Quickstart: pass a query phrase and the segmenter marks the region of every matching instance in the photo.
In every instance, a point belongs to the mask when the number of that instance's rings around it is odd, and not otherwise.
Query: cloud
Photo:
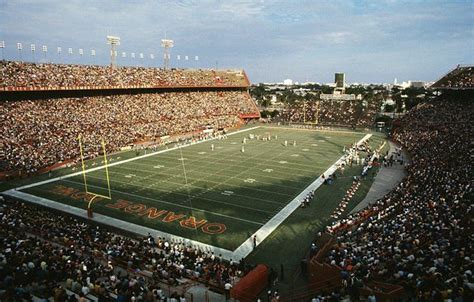
[[[0,40],[6,40],[5,57],[17,59],[16,42],[43,44],[52,49],[58,46],[97,50],[96,63],[106,64],[108,60],[108,47],[105,43],[105,35],[112,34],[120,36],[122,40],[119,51],[154,54],[157,59],[163,57],[159,42],[165,36],[175,40],[175,46],[172,50],[173,57],[177,54],[200,57],[199,67],[214,67],[217,60],[220,67],[231,67],[246,68],[251,79],[255,81],[267,81],[288,78],[319,81],[332,80],[334,70],[350,70],[349,78],[355,81],[391,81],[390,69],[396,71],[398,78],[410,79],[410,75],[429,78],[437,78],[432,73],[440,63],[440,59],[451,60],[448,65],[452,66],[462,60],[472,60],[474,12],[472,2],[466,1],[447,2],[443,1],[354,1],[274,0],[264,1],[242,0],[131,0],[125,1],[61,0],[0,0],[2,15],[0,19]],[[140,64],[154,66],[161,64],[160,59],[139,61],[128,59],[120,60],[124,64]],[[196,67],[185,62],[175,60],[171,63],[181,67]],[[92,63],[92,59],[85,56],[82,63]],[[77,57],[64,59],[79,61]],[[457,45],[449,48],[445,45]],[[427,72],[420,73],[421,68]]]

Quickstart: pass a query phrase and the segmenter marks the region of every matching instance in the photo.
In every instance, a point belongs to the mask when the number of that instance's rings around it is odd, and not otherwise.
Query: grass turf
[[[279,275],[278,290],[286,292],[299,292],[305,290],[306,281],[300,270],[300,261],[307,258],[311,244],[315,238],[317,233],[322,231],[333,220],[330,216],[352,184],[353,176],[360,175],[361,166],[354,165],[345,169],[344,174],[339,176],[333,185],[323,185],[315,192],[315,196],[308,207],[298,209],[283,222],[254,252],[247,256],[246,260],[253,263],[263,263],[272,268]],[[374,167],[369,173],[367,177],[362,180],[359,188],[342,215],[347,215],[355,206],[365,198],[379,169]],[[369,142],[373,150],[379,147],[385,140],[385,135],[381,133],[374,133]],[[390,148],[386,143],[380,153],[384,153]],[[281,273],[281,267],[283,267],[283,277]]]
[[[346,132],[321,132],[260,127],[261,128],[229,136],[228,139],[210,141],[121,164],[109,168],[112,192],[112,201],[100,201],[94,205],[94,211],[116,218],[231,250],[236,248],[280,210],[341,156],[343,146],[354,142],[363,137],[366,133]],[[159,219],[150,219],[121,210],[111,209],[105,206],[114,203],[120,199],[163,210],[172,211],[177,215],[194,216],[197,221],[204,220],[213,223],[221,223],[227,227],[223,234],[207,234],[201,231],[181,227],[179,223],[166,223]],[[83,180],[81,175],[24,190],[25,192],[81,208],[86,208],[86,203],[70,197],[52,193],[58,185],[83,191]],[[89,191],[106,194],[105,174],[103,170],[88,173]],[[272,134],[272,141],[246,140],[245,152],[241,152],[242,140],[250,134],[262,135]],[[114,162],[133,155],[129,153],[121,159],[117,159],[118,155],[112,156]],[[284,140],[288,140],[288,148],[283,145]],[[212,143],[216,148],[211,152]],[[291,145],[296,139],[296,146]],[[184,174],[186,170],[187,185]]]

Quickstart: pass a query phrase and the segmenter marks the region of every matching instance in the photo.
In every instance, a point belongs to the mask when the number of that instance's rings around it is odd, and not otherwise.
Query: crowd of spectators
[[[89,65],[45,64],[13,61],[0,61],[0,88],[12,87],[17,88],[35,88],[63,89],[92,86],[109,87],[125,87],[136,86],[153,87],[186,86],[200,87],[205,86],[236,86],[245,87],[249,85],[242,71],[230,71],[175,69],[148,68],[142,67],[119,67],[111,68],[107,66]]]
[[[331,218],[337,219],[344,213],[347,206],[352,199],[359,188],[361,183],[359,179],[353,181],[350,188],[346,191],[346,193],[335,210],[333,212],[331,215]]]
[[[422,104],[410,111],[402,120],[402,126],[395,131],[393,138],[407,150],[411,157],[411,163],[407,168],[408,175],[395,189],[366,209],[335,221],[327,230],[336,237],[338,243],[334,247],[327,255],[327,262],[340,267],[346,284],[355,279],[366,285],[373,281],[389,282],[402,285],[410,296],[419,301],[472,301],[474,287],[473,268],[473,191],[472,182],[473,168],[471,154],[473,131],[472,117],[474,113],[473,102],[439,101]]]
[[[2,135],[0,143],[3,153],[0,159],[0,171],[23,171],[27,173],[34,173],[42,168],[69,160],[76,160],[79,156],[78,135],[82,136],[85,148],[85,157],[92,157],[98,154],[102,138],[106,143],[108,152],[113,152],[138,141],[155,140],[166,135],[179,134],[202,130],[206,128],[223,128],[237,126],[241,121],[238,114],[255,113],[255,107],[247,93],[240,91],[203,91],[201,92],[176,92],[71,98],[13,101],[5,101],[0,104],[0,116],[2,120],[0,128]]]
[[[459,89],[474,88],[474,67],[470,66],[462,67],[458,66],[458,67],[433,84],[432,87],[437,88],[452,88]]]
[[[297,102],[291,105],[289,105],[280,113],[280,119],[286,122],[300,123],[307,122],[318,122],[318,124],[329,125],[362,126],[372,126],[375,120],[376,114],[379,108],[376,102],[357,101],[321,100],[323,101],[305,102]]]
[[[111,297],[120,301],[164,301],[166,286],[196,280],[224,289],[225,283],[235,284],[243,274],[252,268],[242,261],[238,264],[224,260],[210,252],[203,252],[183,244],[149,236],[136,239],[117,234],[79,219],[56,213],[28,204],[0,197],[0,301],[19,301],[32,295],[42,298],[47,298],[58,295],[63,298],[54,301],[64,301],[68,299],[65,288],[81,296],[92,295],[105,302]],[[173,295],[182,299],[182,292]]]

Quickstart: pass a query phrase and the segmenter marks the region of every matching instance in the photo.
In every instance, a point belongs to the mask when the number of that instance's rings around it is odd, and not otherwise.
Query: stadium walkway
[[[402,179],[406,176],[406,172],[403,165],[400,165],[397,161],[390,167],[386,167],[382,166],[380,170],[376,176],[374,181],[369,191],[364,199],[350,212],[351,214],[360,211],[368,205],[372,204],[390,191],[401,182]],[[390,141],[388,141],[390,146],[389,155],[396,152],[397,145]],[[402,150],[403,159],[407,162],[409,158],[406,152]]]

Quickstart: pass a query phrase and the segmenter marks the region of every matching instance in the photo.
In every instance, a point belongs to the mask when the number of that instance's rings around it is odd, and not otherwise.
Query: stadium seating
[[[441,89],[470,89],[474,88],[474,66],[458,66],[433,84],[431,87]]]
[[[89,224],[84,221],[35,206],[0,197],[0,276],[0,301],[20,301],[15,298],[23,298],[30,301],[30,295],[47,298],[53,296],[62,291],[61,287],[78,294],[82,292],[84,296],[104,299],[108,297],[126,296],[129,301],[139,301],[147,297],[156,299],[146,301],[164,301],[159,297],[165,297],[162,288],[183,283],[191,284],[195,280],[222,288],[225,282],[236,284],[241,276],[253,268],[242,262],[238,264],[228,262],[209,252],[203,252],[181,244],[160,238],[156,240],[149,237],[134,239],[116,234],[100,227]]]
[[[285,122],[299,123],[308,122],[318,122],[318,124],[327,125],[358,126],[372,126],[375,120],[376,114],[380,106],[375,102],[370,102],[365,106],[359,101],[336,101],[324,100],[326,101],[312,102],[298,102],[288,106],[281,112],[280,119]]]
[[[101,139],[105,140],[109,153],[139,141],[154,141],[162,136],[190,132],[210,127],[220,128],[233,127],[240,123],[239,114],[255,113],[255,106],[245,91],[219,91],[217,92],[173,92],[152,94],[118,95],[102,97],[88,97],[4,102],[0,104],[0,114],[4,119],[1,126],[4,157],[0,162],[4,171],[20,170],[26,173],[34,173],[41,169],[58,163],[77,159],[79,155],[77,138],[80,133],[88,147],[85,151],[86,157],[93,157],[99,153]]]
[[[326,262],[342,268],[342,273],[350,290],[354,291],[354,284],[365,284],[380,281],[401,285],[419,301],[441,301],[445,299],[457,299],[472,300],[473,296],[474,280],[472,274],[473,242],[468,230],[472,230],[472,178],[473,172],[469,149],[474,130],[471,118],[474,113],[473,102],[438,101],[433,103],[423,104],[409,112],[402,120],[402,126],[395,131],[394,138],[410,153],[412,163],[408,169],[408,175],[399,186],[367,209],[336,221],[327,230],[338,242],[327,255]]]
[[[354,293],[376,287],[377,292],[389,291],[397,294],[403,286],[407,295],[419,301],[458,300],[473,301],[474,279],[472,273],[473,246],[472,233],[472,146],[474,105],[470,102],[441,100],[420,104],[403,117],[392,137],[410,153],[411,159],[407,177],[386,196],[361,211],[341,218],[339,213],[323,235],[331,237],[312,259],[321,269],[310,273],[318,277],[316,290],[333,289]],[[38,90],[42,88],[64,90],[86,87],[97,89],[132,87],[195,87],[187,90],[101,96],[85,96],[45,99],[5,101],[0,104],[1,128],[1,145],[0,171],[23,171],[29,174],[53,165],[78,159],[77,136],[81,133],[86,147],[85,154],[88,158],[98,156],[101,138],[106,140],[108,152],[112,152],[139,141],[157,142],[161,136],[187,133],[211,127],[218,128],[233,127],[241,123],[241,116],[255,116],[255,106],[246,91],[220,88],[243,87],[249,84],[245,74],[235,72],[200,70],[195,71],[124,67],[113,70],[106,67],[51,64],[37,64],[1,61],[0,90]],[[160,238],[129,238],[74,218],[13,200],[0,197],[0,273],[2,277],[0,299],[7,301],[18,295],[28,299],[30,294],[47,297],[63,293],[60,285],[75,293],[83,295],[145,298],[161,296],[161,284],[180,284],[189,280],[196,280],[222,289],[225,282],[235,283],[251,269],[242,261],[239,265],[224,261],[215,255]],[[321,101],[317,103],[296,103],[282,111],[281,120],[292,122],[315,121],[315,114],[319,123],[329,125],[371,126],[379,104],[347,101]],[[438,81],[433,88],[472,89],[472,67],[459,67]],[[206,86],[218,89],[198,91]]]
[[[37,90],[46,89],[50,90],[87,89],[100,89],[139,87],[143,88],[164,87],[247,87],[249,83],[244,71],[226,70],[196,70],[174,69],[168,70],[157,68],[131,67],[117,67],[113,69],[105,66],[79,65],[53,64],[41,64],[13,61],[0,61],[0,89],[9,90],[20,90],[24,89]]]

